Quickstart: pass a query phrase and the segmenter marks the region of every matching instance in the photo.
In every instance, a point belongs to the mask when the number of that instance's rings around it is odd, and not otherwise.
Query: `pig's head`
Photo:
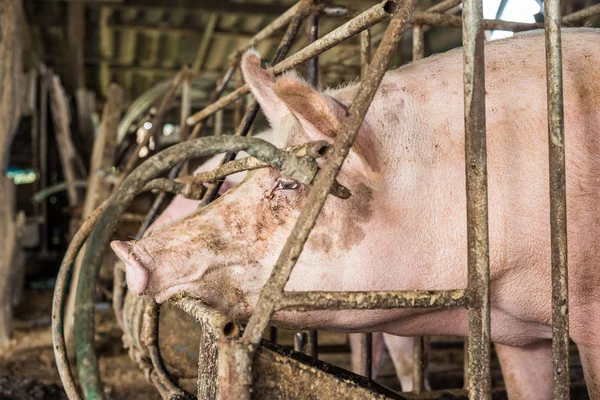
[[[128,287],[133,293],[151,296],[160,303],[176,294],[183,293],[199,299],[235,318],[246,318],[269,274],[306,200],[310,186],[301,185],[283,176],[278,169],[266,168],[249,173],[244,181],[208,206],[179,221],[166,226],[139,241],[111,243],[112,248],[125,263]],[[351,190],[352,196],[347,201],[329,197],[301,256],[288,288],[303,289],[327,288],[327,271],[335,266],[350,264],[349,258],[357,247],[365,246],[366,225],[373,216],[380,177],[376,152],[369,138],[368,129],[365,123],[342,169],[339,181]],[[242,60],[242,73],[273,128],[276,146],[288,146],[314,140],[333,140],[339,131],[340,119],[346,112],[345,105],[331,96],[320,92],[295,77],[286,76],[276,81],[272,73],[261,67],[259,56],[249,51]]]

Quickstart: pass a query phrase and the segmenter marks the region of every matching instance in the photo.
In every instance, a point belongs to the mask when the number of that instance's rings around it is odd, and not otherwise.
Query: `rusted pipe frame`
[[[600,4],[595,5],[573,13],[567,15],[562,18],[561,21],[563,25],[570,26],[579,22],[582,20],[599,15],[600,13]]]
[[[468,387],[470,399],[490,398],[491,394],[490,359],[491,348],[490,339],[489,250],[486,133],[485,100],[484,35],[482,0],[464,0],[463,5],[463,50],[465,139],[466,199],[468,260],[469,332],[468,346],[469,360],[469,378]]]
[[[251,400],[252,382],[253,379],[251,371],[253,354],[257,346],[241,341],[233,339],[223,339],[219,341],[218,356],[219,388],[219,399]]]
[[[269,143],[260,139],[223,136],[216,138],[202,138],[175,145],[151,157],[139,166],[127,176],[118,190],[112,195],[89,238],[89,245],[84,256],[84,264],[89,266],[82,273],[77,289],[77,306],[75,312],[75,333],[79,374],[84,394],[89,397],[102,397],[101,385],[98,372],[96,355],[93,346],[94,333],[93,308],[93,296],[103,252],[117,223],[119,218],[139,191],[155,176],[190,158],[206,156],[228,151],[245,151],[258,159],[268,160],[277,168],[281,167],[291,178],[300,182],[309,181],[308,175],[317,173],[316,162],[308,156],[302,158],[278,149]]]
[[[302,312],[321,310],[361,310],[406,308],[467,307],[469,299],[465,290],[461,289],[449,290],[379,291],[341,291],[327,292],[323,291],[307,292],[284,292],[275,307],[276,311],[290,310]]]
[[[425,12],[434,13],[442,13],[449,12],[454,7],[462,2],[462,0],[445,0],[436,5],[425,10]],[[352,51],[348,51],[347,54],[340,54],[334,62],[337,63],[342,62],[355,57],[357,52]],[[379,35],[376,37],[371,39],[371,45],[378,45],[381,40],[383,35]],[[327,66],[333,65],[328,63]],[[362,67],[362,61],[361,64]]]
[[[396,4],[396,1],[383,1],[360,14],[354,18],[293,55],[274,65],[270,70],[276,75],[280,74],[295,67],[300,64],[318,55],[378,23],[390,17],[391,13],[386,10]],[[249,86],[246,84],[214,103],[206,107],[188,118],[187,123],[192,125],[206,118],[250,91]]]
[[[53,349],[59,375],[64,389],[70,400],[82,399],[80,395],[72,373],[69,366],[64,335],[64,309],[66,297],[69,291],[71,277],[73,268],[77,255],[94,227],[97,220],[103,211],[106,204],[105,200],[90,216],[81,226],[71,241],[60,267],[57,277],[53,295],[52,312],[52,329]]]
[[[162,398],[172,398],[176,396],[192,399],[193,396],[181,389],[167,371],[163,361],[158,343],[159,339],[159,324],[160,304],[152,302],[147,302],[145,306],[142,330],[142,340],[148,349],[153,368],[158,380],[167,391],[169,395]]]
[[[334,152],[325,168],[321,170],[308,196],[306,204],[297,220],[275,265],[269,279],[261,291],[258,301],[250,318],[242,339],[249,343],[258,344],[282,294],[285,285],[322,208],[333,183],[337,176],[361,125],[368,108],[382,79],[392,55],[395,50],[415,6],[416,0],[410,0],[402,3],[400,7],[396,9],[381,43],[365,76],[361,81],[357,94],[349,108],[347,117],[342,120],[340,132],[334,143]]]
[[[564,128],[563,91],[561,35],[560,29],[561,23],[560,0],[548,0],[544,1],[545,27],[546,61],[548,115],[549,173],[552,281],[552,339],[554,396],[556,400],[569,399],[569,360],[568,285],[567,232],[567,213]]]
[[[200,342],[198,366],[198,399],[216,399],[218,395],[218,343],[223,338],[238,336],[240,328],[224,315],[208,307],[196,300],[183,296],[179,296],[170,300],[171,303],[195,318],[202,326],[202,337]]]
[[[298,7],[285,32],[279,44],[272,61],[273,65],[279,63],[287,54],[304,20],[309,13],[313,2],[312,0],[302,0],[298,3]],[[261,107],[255,99],[248,107],[234,135],[243,137],[247,136]],[[215,199],[223,182],[219,181],[211,185],[208,189],[199,206],[201,208],[207,205]],[[221,165],[225,164],[230,161],[234,160],[237,154],[234,152],[228,152],[221,161]]]
[[[161,123],[165,113],[167,110],[176,94],[178,88],[187,72],[187,66],[184,66],[176,75],[171,83],[167,92],[163,98],[156,112],[151,120],[152,126],[149,130],[147,130],[141,143],[138,144],[134,149],[122,172],[123,177],[127,175],[133,168],[139,157],[139,151],[148,144],[149,139],[157,132],[158,127]]]

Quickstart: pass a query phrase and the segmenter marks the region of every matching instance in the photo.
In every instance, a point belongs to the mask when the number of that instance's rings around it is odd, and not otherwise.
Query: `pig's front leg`
[[[495,343],[495,348],[499,358],[508,395],[510,400],[520,400],[533,399],[544,400],[553,398],[553,374],[552,349],[551,340],[543,340],[534,344],[520,347],[514,347]]]

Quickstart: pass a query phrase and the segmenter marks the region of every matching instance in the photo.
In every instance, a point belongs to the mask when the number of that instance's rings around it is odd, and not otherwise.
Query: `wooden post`
[[[79,197],[76,189],[73,183],[76,179],[75,168],[74,170],[75,163],[76,151],[71,140],[69,107],[67,101],[66,94],[58,76],[54,75],[51,80],[50,85],[50,93],[52,117],[55,129],[55,134],[61,165],[65,180],[69,185],[67,192],[68,200],[71,207],[78,205],[79,201]]]
[[[15,215],[15,188],[13,182],[6,175],[9,161],[10,149],[19,121],[21,100],[19,96],[23,93],[21,86],[23,40],[21,0],[0,0],[0,233],[3,243],[0,253],[0,347],[4,347],[9,344],[12,327],[12,310],[14,294],[15,278],[18,267],[16,262],[21,250],[18,242],[17,227]]]
[[[120,120],[123,97],[123,89],[114,83],[108,87],[108,97],[104,107],[99,133],[94,144],[89,171],[88,185],[81,218],[85,220],[111,193],[111,186],[104,178],[105,174],[109,171],[112,165],[112,156],[116,148],[118,124]],[[74,355],[73,326],[76,288],[82,265],[82,258],[85,251],[85,246],[79,253],[75,266],[70,290],[65,311],[65,337],[68,354]]]

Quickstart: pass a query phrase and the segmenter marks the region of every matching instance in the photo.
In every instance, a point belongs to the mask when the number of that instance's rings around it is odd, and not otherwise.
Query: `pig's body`
[[[285,290],[316,291],[451,289],[466,287],[467,281],[462,51],[451,51],[387,73],[369,110],[355,144],[342,171],[340,180],[354,195],[346,201],[329,197]],[[511,398],[551,398],[551,290],[545,59],[543,33],[539,32],[486,44],[486,91],[492,320],[491,333],[504,369],[511,369],[505,377]],[[275,170],[254,171],[250,178],[209,207],[133,245],[116,244],[112,246],[127,263],[128,275],[143,282],[143,291],[161,301],[182,290],[242,319],[248,316],[304,203],[309,187],[293,186]],[[563,65],[566,147],[570,333],[579,348],[591,398],[600,399],[600,316],[598,303],[600,299],[600,138],[597,132],[600,121],[600,34],[591,29],[563,30]],[[349,105],[359,87],[351,86],[327,93],[337,101],[288,76],[275,83],[252,54],[244,56],[243,73],[279,137],[281,130],[290,134],[287,145],[335,135],[343,109],[337,102]],[[467,313],[465,309],[280,312],[273,319],[283,326],[345,331],[373,330],[399,335],[468,335]],[[177,249],[188,250],[183,258]]]

